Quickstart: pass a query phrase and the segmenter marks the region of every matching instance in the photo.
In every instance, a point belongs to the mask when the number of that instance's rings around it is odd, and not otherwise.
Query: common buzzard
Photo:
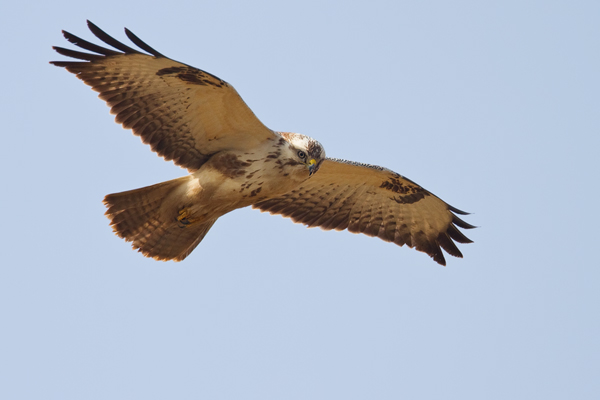
[[[119,42],[88,21],[89,28],[94,35],[115,50],[99,46],[63,30],[66,39],[88,53],[54,46],[57,53],[82,61],[52,61],[54,65],[65,68],[87,84],[108,104],[117,122],[137,135],[159,155],[188,170],[187,176],[139,189],[108,195],[103,200],[108,209],[106,213],[115,232],[146,256],[161,260],[184,260],[201,241],[219,217],[236,209],[248,206],[290,218],[295,222],[328,230],[342,230],[374,236],[401,246],[405,244],[429,255],[439,264],[446,265],[442,249],[455,257],[463,257],[454,242],[467,243],[472,242],[456,228],[474,228],[455,215],[466,213],[451,206],[410,180],[386,168],[326,157],[320,142],[301,134],[272,131],[262,124],[230,84],[207,72],[173,60],[156,51],[125,28],[125,33],[144,53]]]

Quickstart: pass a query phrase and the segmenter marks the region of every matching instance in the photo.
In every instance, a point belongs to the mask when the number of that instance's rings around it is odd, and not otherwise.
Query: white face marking
[[[295,136],[291,138],[290,142],[294,147],[307,151],[310,139],[309,137],[302,135],[296,134]]]
[[[313,174],[317,172],[321,163],[325,158],[325,152],[321,144],[315,140],[307,136],[295,133],[283,132],[278,132],[287,143],[280,147],[280,153],[279,162],[281,174],[294,180],[301,182],[306,180]]]
[[[317,141],[307,136],[300,134],[295,133],[291,133],[286,135],[289,143],[296,148],[305,152],[309,158],[317,157],[320,159],[325,159],[325,151],[322,145]],[[321,148],[319,154],[315,154],[315,148]],[[309,150],[313,150],[312,152]]]

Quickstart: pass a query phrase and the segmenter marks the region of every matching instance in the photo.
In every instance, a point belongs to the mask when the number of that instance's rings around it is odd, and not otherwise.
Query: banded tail
[[[188,223],[178,206],[177,199],[169,198],[177,189],[186,185],[191,176],[184,177],[129,191],[106,195],[103,201],[108,209],[105,214],[111,221],[110,225],[118,236],[132,243],[132,247],[148,257],[165,261],[169,260],[180,261],[186,258],[202,240],[217,219],[201,223]]]

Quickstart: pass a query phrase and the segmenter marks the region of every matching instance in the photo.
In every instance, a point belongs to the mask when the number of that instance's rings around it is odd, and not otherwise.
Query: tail
[[[192,224],[183,224],[177,219],[178,213],[183,205],[173,201],[173,196],[165,201],[176,189],[185,187],[190,177],[186,176],[139,189],[107,195],[103,201],[107,208],[106,215],[111,220],[110,224],[117,235],[127,241],[132,243],[132,247],[148,257],[164,261],[171,260],[180,261],[186,258],[202,240],[217,219]]]

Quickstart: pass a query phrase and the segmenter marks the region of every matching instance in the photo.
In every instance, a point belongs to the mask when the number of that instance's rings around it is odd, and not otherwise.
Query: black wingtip
[[[64,56],[91,62],[100,60],[106,57],[127,55],[128,54],[151,55],[157,58],[168,58],[144,42],[131,31],[125,28],[125,32],[128,38],[143,51],[148,52],[145,53],[124,44],[109,35],[92,22],[90,20],[86,20],[87,25],[90,30],[96,37],[109,46],[117,50],[115,50],[98,45],[85,40],[65,30],[61,30],[62,34],[67,41],[82,49],[92,52],[88,53],[77,51],[55,46],[53,48],[56,52]],[[60,67],[73,67],[77,65],[81,65],[81,62],[67,61],[51,61],[50,64]]]
[[[434,261],[436,262],[442,266],[446,267],[446,262],[445,258],[440,250],[439,254],[437,254],[431,255]]]
[[[59,54],[72,58],[88,61],[92,61],[100,59],[104,57],[103,55],[91,54],[68,49],[57,46],[53,46],[53,49]]]
[[[96,25],[88,19],[86,19],[86,23],[89,29],[92,30],[93,28],[98,29],[99,29],[97,25]]]
[[[448,205],[449,210],[455,213],[462,215],[470,215],[470,213],[463,211],[450,205]]]
[[[473,225],[472,225],[464,221],[455,215],[453,215],[452,222],[453,223],[458,226],[464,229],[473,229],[478,227]]]
[[[63,30],[63,35],[67,41],[74,44],[79,47],[92,52],[104,55],[105,56],[117,55],[122,54],[116,51],[102,47],[87,41],[75,35]]]
[[[127,54],[144,54],[120,42],[109,35],[92,22],[87,19],[87,25],[90,30],[96,37],[104,42],[109,45],[117,49],[122,51]]]
[[[143,41],[136,35],[128,29],[124,28],[126,34],[129,39],[136,45],[143,50],[151,54],[156,57],[163,58],[167,58],[167,57],[160,53]]]

